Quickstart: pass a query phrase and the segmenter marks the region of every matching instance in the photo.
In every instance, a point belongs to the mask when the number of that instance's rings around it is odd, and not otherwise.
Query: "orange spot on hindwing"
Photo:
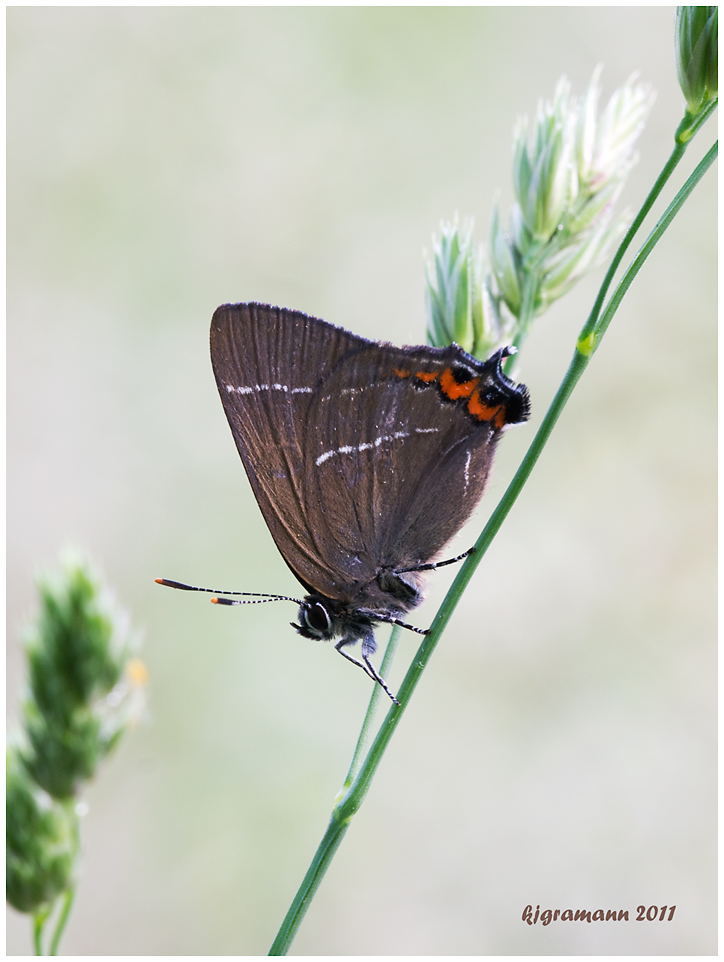
[[[470,413],[480,421],[489,421],[496,416],[496,426],[503,426],[498,424],[496,415],[502,413],[504,418],[504,408],[501,406],[491,407],[485,404],[481,399],[479,391],[476,390],[471,396],[467,406]]]
[[[443,372],[440,378],[440,386],[443,392],[449,399],[454,400],[470,396],[480,381],[480,376],[461,383],[457,381],[453,373],[452,369],[448,367]]]
[[[462,366],[451,365],[440,371],[411,370],[404,368],[395,368],[393,372],[395,376],[402,379],[411,378],[418,387],[436,382],[444,400],[456,402],[463,401],[468,413],[479,422],[493,422],[495,429],[502,429],[508,421],[505,400],[496,390],[484,392],[492,403],[486,403],[481,394],[481,386],[482,375],[468,377],[474,372]]]

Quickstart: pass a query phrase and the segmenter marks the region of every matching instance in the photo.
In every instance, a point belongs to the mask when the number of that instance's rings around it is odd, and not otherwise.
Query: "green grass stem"
[[[70,885],[65,891],[61,910],[52,939],[50,947],[49,956],[55,956],[58,954],[58,948],[66,923],[68,919],[75,895],[75,885]]]

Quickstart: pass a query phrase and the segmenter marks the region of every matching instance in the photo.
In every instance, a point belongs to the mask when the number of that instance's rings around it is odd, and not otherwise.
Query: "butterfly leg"
[[[442,562],[430,563],[408,568],[395,570],[395,574],[407,572],[412,572],[432,570],[448,565],[459,562],[475,552],[476,548],[474,546],[466,551],[455,557]]]
[[[399,705],[399,703],[388,687],[385,681],[379,674],[368,657],[376,651],[375,636],[371,633],[362,637],[362,662],[344,650],[346,645],[352,644],[358,640],[356,637],[345,636],[335,645],[335,649],[347,659],[367,673],[370,678],[381,686],[395,704]]]

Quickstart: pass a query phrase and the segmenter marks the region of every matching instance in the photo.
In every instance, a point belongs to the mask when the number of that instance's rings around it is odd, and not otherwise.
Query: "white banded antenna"
[[[156,583],[180,590],[206,592],[216,595],[223,595],[244,596],[255,600],[234,600],[230,598],[216,597],[211,599],[212,603],[227,605],[235,605],[261,603],[276,601],[289,601],[301,606],[302,600],[286,596],[272,594],[232,591],[225,591],[193,586],[166,579],[155,579]]]

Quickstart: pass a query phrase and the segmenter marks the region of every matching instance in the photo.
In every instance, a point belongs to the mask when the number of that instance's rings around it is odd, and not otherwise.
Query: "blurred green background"
[[[623,202],[638,207],[671,149],[683,102],[673,70],[673,8],[15,8],[8,10],[8,712],[13,725],[25,682],[20,630],[35,608],[34,577],[70,541],[89,551],[145,633],[144,657],[151,673],[149,718],[128,736],[87,793],[81,885],[61,949],[68,955],[252,955],[266,952],[324,829],[370,694],[370,682],[329,647],[296,636],[291,605],[223,609],[153,584],[160,575],[218,588],[299,593],[256,508],[219,402],[208,358],[208,323],[217,304],[251,299],[298,308],[366,336],[410,344],[424,341],[423,250],[442,217],[473,215],[484,240],[496,191],[509,208],[512,127],[566,72],[579,94],[601,61],[605,98],[636,69],[659,92]],[[716,176],[711,171],[660,244],[618,314],[529,483],[455,615],[294,944],[295,954],[715,954],[715,476]],[[450,550],[467,548],[504,490],[557,386],[604,271],[599,270],[539,320],[520,360],[535,412],[530,423],[505,435],[484,505]],[[629,909],[629,923],[525,925],[520,916],[527,903],[554,908]],[[8,953],[30,954],[30,921],[8,912]],[[453,576],[440,571],[414,623],[427,625]],[[678,905],[673,923],[634,922],[637,905]],[[677,188],[714,138],[713,126],[692,146]],[[408,633],[390,683],[395,688],[418,642]]]

